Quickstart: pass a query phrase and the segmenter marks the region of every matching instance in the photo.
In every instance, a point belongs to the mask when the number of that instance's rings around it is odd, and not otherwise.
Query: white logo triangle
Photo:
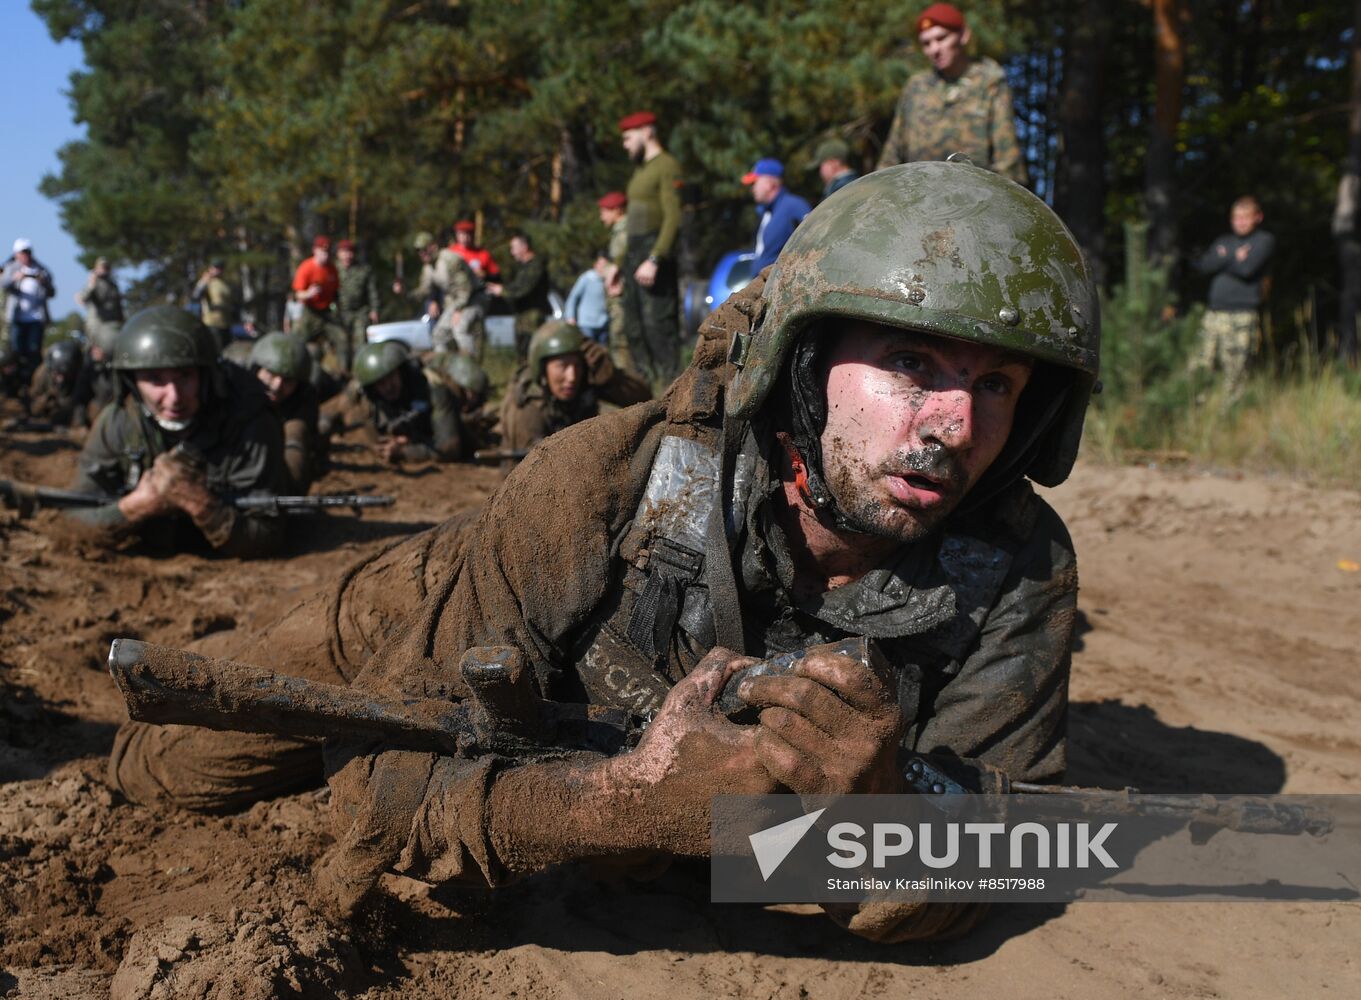
[[[825,810],[825,808],[752,834],[748,837],[764,881],[768,879],[798,844]]]

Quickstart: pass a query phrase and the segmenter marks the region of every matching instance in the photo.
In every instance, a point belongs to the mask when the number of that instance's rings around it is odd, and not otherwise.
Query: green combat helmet
[[[765,404],[778,380],[790,370],[796,435],[821,477],[821,461],[817,438],[825,418],[825,399],[799,402],[805,348],[814,351],[817,337],[804,337],[826,320],[860,320],[1006,348],[1038,362],[1018,407],[1011,439],[987,475],[994,481],[1023,475],[1050,487],[1066,479],[1075,460],[1084,416],[1098,371],[1099,321],[1097,294],[1076,241],[1052,210],[1028,190],[987,170],[949,161],[909,163],[874,172],[823,201],[798,227],[776,261],[764,292],[764,314],[753,333],[735,338],[730,357],[737,370],[725,398],[728,416],[749,421]]]
[[[533,335],[528,348],[528,365],[537,380],[543,377],[545,363],[553,358],[575,353],[581,353],[584,345],[584,338],[578,327],[561,320],[550,320],[539,327]]]
[[[306,346],[300,339],[281,332],[271,332],[256,342],[250,353],[249,366],[264,369],[276,375],[299,382],[306,382],[311,375],[312,359]]]
[[[114,342],[113,367],[121,372],[161,368],[212,367],[219,353],[216,338],[191,314],[175,306],[165,305],[143,309],[130,318],[119,332]]]
[[[485,398],[490,389],[490,380],[485,371],[471,358],[464,354],[452,352],[439,355],[435,360],[436,367],[469,393],[479,399]]]
[[[367,344],[357,352],[352,368],[352,374],[361,387],[368,388],[394,371],[407,361],[408,355],[403,345],[395,341]]]
[[[46,362],[52,374],[68,377],[75,375],[79,370],[83,361],[83,354],[79,345],[73,340],[61,340],[54,344],[47,350]]]
[[[114,352],[116,339],[121,329],[122,323],[97,323],[88,337],[91,345],[98,348],[103,354],[106,359],[111,359]]]

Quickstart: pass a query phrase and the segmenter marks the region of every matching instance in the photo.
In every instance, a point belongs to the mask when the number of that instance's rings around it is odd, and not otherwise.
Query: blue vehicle
[[[752,266],[756,254],[750,250],[728,252],[722,256],[706,284],[698,281],[689,282],[686,286],[683,305],[687,331],[690,337],[695,336],[700,325],[708,314],[724,302],[730,295],[746,286],[753,279]]]

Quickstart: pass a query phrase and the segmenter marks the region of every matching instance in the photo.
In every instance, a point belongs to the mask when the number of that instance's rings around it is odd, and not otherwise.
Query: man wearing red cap
[[[1022,184],[1026,183],[1025,166],[1016,134],[1012,97],[1001,66],[987,57],[971,59],[966,51],[971,35],[961,11],[949,3],[935,3],[923,10],[915,24],[919,44],[932,67],[911,76],[903,90],[877,168],[921,160],[943,160],[955,152],[966,155],[976,166],[985,167]]]
[[[612,285],[622,291],[625,335],[635,364],[661,389],[668,385],[679,373],[679,303],[675,249],[680,220],[680,168],[677,160],[664,150],[657,135],[655,114],[641,110],[619,121],[623,147],[637,167],[627,187],[627,246],[622,258],[615,258],[617,271]]]
[[[343,342],[346,338],[346,332],[338,323],[332,309],[339,290],[339,274],[330,260],[331,243],[328,237],[320,235],[314,239],[312,256],[302,262],[295,273],[292,285],[295,300],[303,305],[302,313],[292,331],[307,343],[314,359],[319,362],[326,357],[326,367],[342,368],[341,364],[330,349],[331,344]]]
[[[474,221],[463,219],[455,222],[453,229],[455,239],[448,247],[462,257],[469,265],[471,269],[485,281],[495,281],[500,279],[501,273],[498,265],[488,249],[476,245],[475,240],[476,227]]]
[[[608,345],[612,357],[618,367],[629,370],[636,370],[625,334],[624,312],[615,262],[622,260],[627,253],[627,197],[622,191],[610,191],[597,200],[601,224],[609,230],[607,252],[612,263],[606,277],[609,324]]]
[[[344,368],[349,371],[355,352],[366,343],[366,326],[379,320],[380,304],[377,280],[372,267],[356,261],[356,248],[353,241],[346,239],[336,244],[339,286],[336,304],[339,323],[346,335],[334,345]]]

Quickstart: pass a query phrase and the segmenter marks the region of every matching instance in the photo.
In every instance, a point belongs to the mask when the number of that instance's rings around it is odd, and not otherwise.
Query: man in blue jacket
[[[783,184],[784,166],[778,159],[765,158],[759,160],[741,180],[751,188],[760,218],[755,239],[755,258],[753,262],[753,275],[774,262],[796,227],[812,209],[807,201],[785,189]]]

